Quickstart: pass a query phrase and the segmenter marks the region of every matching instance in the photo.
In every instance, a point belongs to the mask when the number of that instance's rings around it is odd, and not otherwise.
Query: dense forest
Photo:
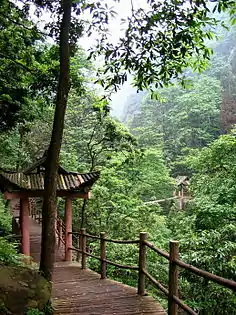
[[[88,57],[87,52],[80,46],[75,48],[71,57],[71,85],[65,117],[64,131],[60,153],[60,163],[67,170],[78,172],[100,171],[100,178],[94,186],[90,200],[74,200],[73,230],[85,227],[89,233],[98,235],[103,230],[113,239],[136,239],[140,231],[147,231],[151,241],[160,248],[168,250],[169,240],[174,238],[180,242],[181,257],[188,263],[223,277],[236,281],[236,220],[236,182],[236,142],[234,126],[236,122],[236,26],[216,27],[217,38],[208,39],[207,45],[214,51],[208,64],[200,74],[188,68],[184,70],[184,83],[180,84],[176,79],[162,86],[144,87],[141,92],[130,94],[123,102],[124,108],[121,121],[111,115],[109,99],[101,96],[101,87],[94,83],[98,64]],[[54,43],[28,19],[29,8],[20,9],[11,2],[4,0],[0,8],[0,144],[0,169],[20,171],[41,157],[48,149],[53,128],[54,106],[59,75],[59,49],[56,38]],[[201,314],[236,314],[236,297],[228,290],[184,271],[180,275],[180,295],[183,300]],[[181,211],[177,200],[160,203],[154,201],[171,197],[176,189],[178,176],[188,176],[190,180],[189,193],[192,197],[185,205]],[[137,263],[137,246],[123,247],[109,244],[109,257],[128,264]],[[149,258],[149,269],[162,283],[167,284],[168,264],[150,253]],[[7,246],[5,238],[0,238],[0,261],[9,264],[18,264],[15,245]],[[137,274],[109,267],[108,273],[111,278],[136,286]],[[5,202],[1,198],[0,209],[0,226],[10,232],[10,218]],[[64,200],[57,198],[57,207],[60,217],[64,215]],[[150,287],[150,292],[166,306],[165,297]],[[89,259],[89,267],[97,271],[99,265]],[[88,244],[95,254],[98,246],[92,242]],[[228,23],[228,15],[222,14],[219,19]],[[55,26],[51,33],[59,31]],[[81,30],[77,24],[77,33]]]

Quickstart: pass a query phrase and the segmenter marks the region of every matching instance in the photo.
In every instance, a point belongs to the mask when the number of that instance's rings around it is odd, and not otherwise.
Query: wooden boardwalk
[[[101,280],[100,275],[88,269],[83,271],[77,262],[68,263],[63,261],[63,253],[61,249],[56,252],[56,261],[53,278],[53,305],[55,310],[54,314],[63,315],[67,314],[84,315],[102,315],[100,314],[111,315],[165,315],[166,313],[156,300],[149,296],[139,296],[136,289],[112,280]],[[31,252],[32,257],[38,262],[40,255],[40,244],[41,226],[30,218]]]

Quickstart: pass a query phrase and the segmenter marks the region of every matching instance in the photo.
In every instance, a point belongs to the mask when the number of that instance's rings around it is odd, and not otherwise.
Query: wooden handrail
[[[138,267],[136,266],[124,265],[116,263],[106,259],[103,259],[104,263],[105,261],[106,263],[120,268],[123,269],[138,270]],[[84,252],[84,253],[85,255],[96,259],[100,261],[102,261],[101,257],[99,257],[88,252]],[[83,253],[83,251],[80,249],[73,247],[71,247],[68,249],[76,251],[80,253]]]
[[[192,315],[198,315],[198,313],[197,313],[191,308],[180,300],[177,296],[173,295],[173,297],[172,297],[176,304],[177,304],[185,311],[189,314]]]
[[[120,240],[104,238],[105,241],[108,242],[116,243],[121,244],[139,244],[139,240]],[[84,235],[89,238],[100,240],[101,238],[101,236],[92,235],[87,233],[84,234]],[[79,235],[80,237],[81,233],[81,232],[70,232],[67,234],[75,235]]]
[[[143,269],[143,272],[148,279],[156,286],[166,295],[168,296],[169,292],[168,289],[167,289],[158,281],[148,273],[146,269]]]
[[[236,282],[213,274],[211,273],[197,268],[180,260],[178,256],[178,242],[170,241],[170,252],[168,253],[158,248],[147,240],[147,233],[144,232],[140,233],[140,240],[115,240],[106,238],[105,233],[101,233],[100,236],[97,236],[86,233],[86,229],[81,229],[81,232],[69,232],[69,234],[80,236],[79,246],[80,248],[71,247],[70,249],[82,254],[82,260],[81,265],[84,270],[86,267],[86,256],[94,258],[101,262],[100,271],[102,280],[106,278],[106,266],[107,264],[115,266],[119,268],[135,270],[139,272],[138,281],[138,294],[145,294],[145,277],[168,297],[168,315],[177,315],[178,306],[182,308],[186,312],[191,315],[198,315],[195,311],[184,303],[178,296],[178,267],[188,270],[196,275],[217,283],[236,292]],[[124,265],[111,261],[106,258],[106,242],[110,242],[120,244],[139,244],[139,262],[138,266],[134,266]],[[169,274],[168,289],[164,286],[152,276],[148,272],[146,269],[146,248],[149,248],[155,252],[160,256],[168,260],[169,262]],[[94,239],[100,240],[100,257],[94,255],[86,251],[86,237]]]
[[[182,268],[186,269],[195,274],[198,276],[202,277],[209,280],[213,282],[215,282],[236,292],[236,283],[235,281],[224,278],[211,273],[197,268],[178,259],[175,259],[175,263]]]
[[[88,252],[84,252],[84,253],[85,255],[98,260],[99,260],[100,262],[101,258]],[[69,247],[69,250],[73,250],[80,253],[83,253],[83,251],[80,249],[73,247]]]
[[[169,254],[166,252],[158,248],[151,243],[146,240],[144,242],[146,246],[153,250],[158,254],[163,257],[169,260]]]
[[[105,259],[104,261],[108,264],[118,267],[122,269],[138,270],[139,268],[136,266],[124,265],[112,262],[112,261]]]
[[[109,239],[105,238],[104,240],[107,242],[110,242],[120,244],[139,244],[139,240],[119,240]]]

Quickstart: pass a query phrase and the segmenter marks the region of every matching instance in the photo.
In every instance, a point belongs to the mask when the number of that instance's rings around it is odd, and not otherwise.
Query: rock
[[[42,310],[49,300],[51,295],[51,284],[36,271],[28,268],[22,267],[17,266],[17,267],[6,266],[0,265],[0,305],[3,305],[5,307],[9,314],[22,315],[30,308],[37,308],[40,310]]]

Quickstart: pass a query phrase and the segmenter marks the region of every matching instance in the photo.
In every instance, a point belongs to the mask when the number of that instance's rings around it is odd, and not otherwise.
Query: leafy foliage
[[[107,89],[112,86],[116,88],[127,80],[127,72],[131,73],[135,75],[135,85],[139,90],[162,87],[171,83],[177,78],[181,78],[182,84],[184,84],[184,70],[189,67],[200,72],[206,69],[207,63],[212,53],[212,49],[206,46],[206,40],[213,38],[213,27],[217,24],[217,20],[210,15],[211,11],[209,1],[184,1],[180,0],[174,1],[170,0],[164,1],[147,0],[147,8],[137,7],[131,2],[132,8],[132,15],[123,20],[126,24],[125,35],[119,39],[118,44],[114,45],[107,43],[107,37],[103,36],[98,42],[96,49],[91,52],[91,56],[102,53],[105,57],[105,70],[101,72],[109,73],[104,80],[102,76],[99,82]],[[235,3],[232,1],[217,1],[212,11],[217,11],[229,10],[233,18],[235,11]]]
[[[45,313],[41,311],[40,311],[37,309],[31,309],[27,311],[26,315],[44,315]]]
[[[236,142],[234,134],[223,135],[216,140],[207,148],[203,148],[197,155],[196,151],[188,160],[195,173],[192,179],[192,188],[195,198],[186,213],[171,214],[169,222],[169,226],[174,233],[175,237],[181,241],[181,251],[184,259],[195,266],[226,278],[235,280],[235,252],[236,248],[235,239],[236,232],[235,217],[235,196],[234,192],[235,186],[234,179],[235,175],[234,162],[236,152],[235,147]],[[210,282],[200,281],[196,277],[184,272],[182,276],[183,281],[182,285],[183,295],[187,296],[191,305],[191,300],[195,300],[195,307],[203,312],[213,312],[217,314],[232,313],[235,308],[235,296],[228,290],[223,290]],[[218,303],[214,303],[215,299],[219,299],[223,302],[220,308]],[[211,295],[212,299],[210,300],[205,297]],[[198,285],[194,285],[197,281]]]
[[[0,264],[14,265],[18,265],[21,264],[21,255],[18,254],[18,244],[16,243],[11,243],[9,239],[2,237],[9,235],[11,231],[11,217],[9,213],[8,212],[8,208],[6,208],[2,199],[0,199],[0,229],[1,233],[0,238]]]
[[[235,6],[235,1],[217,1],[210,7],[208,1],[153,1],[147,1],[148,10],[133,7],[132,14],[128,19],[126,32],[117,45],[109,45],[107,23],[116,12],[102,1],[73,1],[73,18],[70,37],[71,51],[71,92],[69,97],[61,155],[61,161],[64,167],[70,170],[81,172],[100,170],[101,175],[93,190],[93,198],[88,201],[75,201],[73,224],[76,231],[84,225],[90,233],[97,234],[104,230],[110,238],[137,239],[140,230],[148,231],[150,240],[159,247],[166,249],[170,238],[180,239],[182,257],[185,261],[222,276],[235,279],[235,134],[216,137],[232,128],[235,103],[235,28],[226,36],[228,44],[216,42],[214,46],[205,39],[212,39],[211,28],[215,26],[216,19],[210,16],[210,9],[221,11],[228,9],[233,17]],[[43,153],[48,146],[52,129],[53,103],[55,99],[59,70],[58,54],[59,29],[61,17],[60,1],[32,1],[24,2],[22,9],[4,0],[0,12],[0,42],[1,52],[0,105],[1,129],[5,131],[0,136],[1,145],[0,152],[1,168],[21,169]],[[151,88],[153,93],[143,91],[139,99],[131,101],[140,103],[133,118],[131,113],[126,121],[129,129],[110,116],[108,101],[100,97],[101,92],[91,88],[94,72],[94,67],[81,49],[76,49],[76,39],[84,32],[92,33],[96,30],[99,40],[94,55],[105,54],[105,64],[100,82],[105,88],[116,87],[126,80],[126,71],[134,74],[136,87],[141,90]],[[201,314],[211,313],[218,314],[233,314],[235,309],[235,297],[227,291],[185,272],[181,272],[181,296]],[[183,212],[163,208],[158,205],[151,205],[145,202],[171,197],[175,182],[170,175],[174,176],[185,173],[194,174],[192,181],[192,194],[194,198]],[[47,8],[56,19],[46,26],[46,32],[55,39],[55,45],[45,44],[43,35],[32,22],[28,21],[30,5],[36,4],[36,12],[39,16]],[[121,248],[117,245],[109,245],[109,259],[132,265],[137,265],[137,246]],[[167,284],[167,264],[152,253],[148,253],[148,268],[163,284]],[[0,239],[0,257],[5,264],[17,264],[19,257],[16,253],[16,248],[4,239]],[[111,267],[108,272],[114,278],[136,286],[137,277],[133,272],[121,271]],[[0,222],[6,229],[10,228],[4,208],[0,207]],[[194,75],[187,68],[203,71],[209,61],[211,67],[202,76]],[[178,77],[186,86],[190,78],[192,83],[187,90],[175,85]],[[88,245],[96,255],[99,246],[92,242]],[[85,21],[82,12],[90,12],[92,19]],[[216,55],[210,61],[211,49],[207,46],[214,48]],[[62,214],[62,199],[58,205],[58,211]],[[149,97],[154,93],[160,95],[156,100]],[[96,269],[97,265],[90,261],[90,266]],[[160,88],[169,84],[170,88]]]
[[[11,243],[7,240],[2,237],[0,237],[0,264],[13,265],[21,265],[22,263],[21,258],[23,257],[17,253],[18,249],[18,244]]]
[[[221,100],[221,89],[220,82],[216,79],[206,76],[202,76],[199,78],[194,76],[191,88],[185,90],[177,86],[159,90],[160,100],[155,100],[151,99],[149,94],[142,100],[139,111],[129,120],[128,124],[133,134],[139,139],[139,143],[144,147],[163,147],[166,160],[172,168],[172,172],[176,175],[186,173],[186,169],[182,163],[183,157],[187,154],[190,149],[204,147],[213,140],[220,134],[220,125],[219,116]]]

